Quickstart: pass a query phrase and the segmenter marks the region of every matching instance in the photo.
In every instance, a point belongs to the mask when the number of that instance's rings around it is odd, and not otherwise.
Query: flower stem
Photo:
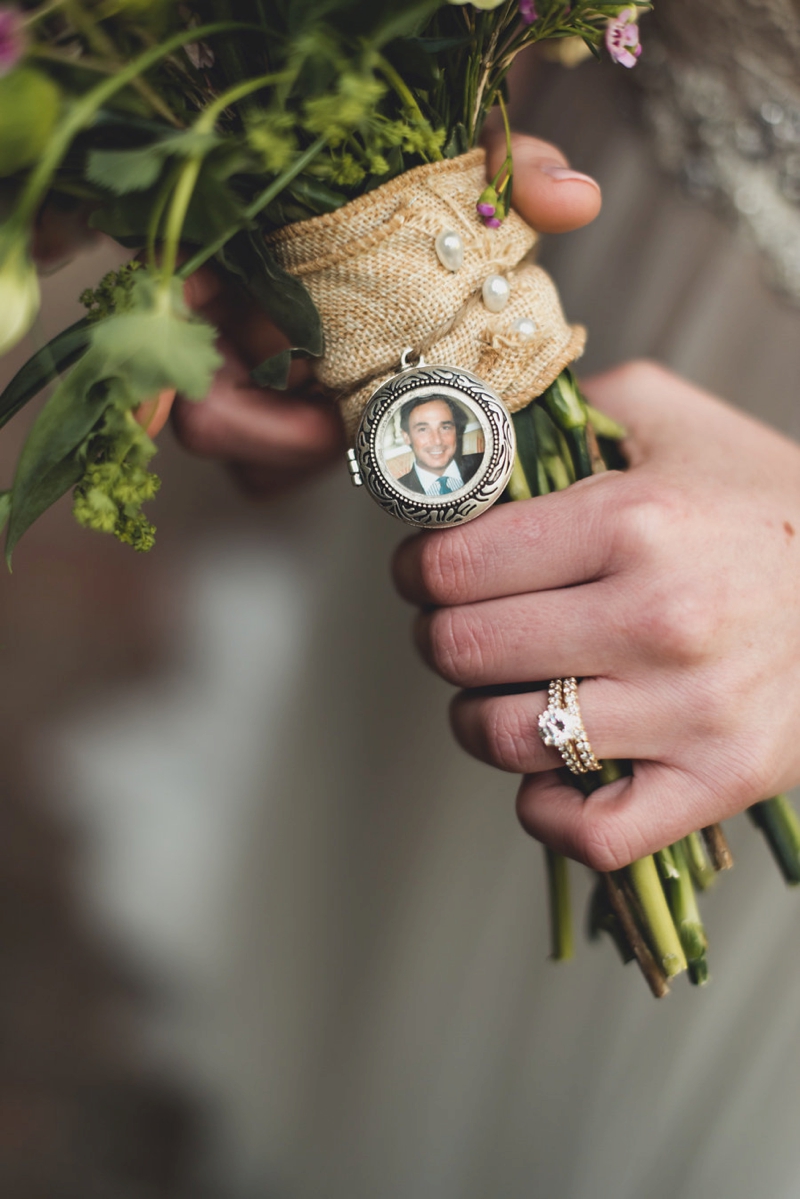
[[[790,885],[800,884],[800,821],[794,808],[786,795],[779,795],[773,798],[755,804],[748,811],[751,820],[763,833],[786,882]]]
[[[731,869],[734,863],[733,856],[722,828],[718,823],[703,828],[702,835],[715,870],[720,871]]]
[[[654,997],[661,998],[669,992],[668,977],[655,957],[639,928],[626,897],[620,874],[603,873],[599,876],[605,888],[609,905],[616,918]]]
[[[671,978],[686,970],[687,963],[683,948],[669,908],[653,857],[647,856],[626,867],[625,874],[640,906],[646,927],[646,932],[656,959],[667,977]]]
[[[700,890],[706,890],[716,881],[717,873],[708,857],[703,839],[699,833],[693,832],[683,839],[683,846],[689,869],[695,884]]]
[[[188,42],[220,33],[260,28],[246,23],[225,21],[213,23],[176,34],[159,45],[152,47],[123,67],[111,77],[102,81],[72,104],[51,137],[36,166],[26,180],[15,209],[8,223],[22,229],[29,225],[40,202],[49,187],[53,175],[60,165],[76,134],[88,124],[103,105],[157,62]]]
[[[206,151],[199,151],[188,157],[178,176],[166,220],[161,275],[162,287],[167,288],[175,272],[178,248],[186,216],[203,163]],[[236,84],[218,97],[204,110],[195,123],[193,131],[199,135],[212,133],[218,118],[225,109],[239,100],[286,77],[272,73]]]
[[[250,222],[318,155],[327,143],[327,138],[323,134],[296,158],[293,164],[279,176],[246,208],[241,221],[198,251],[181,266],[178,272],[179,278],[187,278],[225,245],[235,233],[247,227]]]
[[[671,911],[687,961],[690,980],[694,985],[704,985],[709,977],[707,958],[707,939],[700,915],[685,853],[682,843],[678,842],[672,848],[673,860],[677,869],[677,877],[668,879],[665,885],[669,898]]]
[[[568,862],[566,858],[545,847],[548,882],[551,940],[551,959],[558,961],[570,960],[574,955],[574,943],[568,869]]]

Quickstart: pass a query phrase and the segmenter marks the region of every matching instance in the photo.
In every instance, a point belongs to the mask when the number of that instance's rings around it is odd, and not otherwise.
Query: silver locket
[[[407,523],[424,527],[450,527],[470,521],[492,506],[501,495],[512,473],[515,451],[514,425],[501,398],[473,373],[450,365],[428,365],[422,359],[410,366],[410,350],[402,355],[400,372],[379,386],[367,403],[356,435],[355,448],[347,452],[353,484],[364,485],[373,499],[391,515]]]

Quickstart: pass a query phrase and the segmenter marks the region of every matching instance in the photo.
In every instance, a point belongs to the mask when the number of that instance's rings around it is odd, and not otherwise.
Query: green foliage
[[[48,506],[77,483],[76,512],[83,523],[99,530],[110,524],[111,502],[116,506],[113,533],[141,549],[152,543],[152,531],[148,532],[138,506],[154,494],[154,487],[141,473],[154,448],[138,429],[131,415],[133,409],[165,388],[174,387],[190,398],[202,398],[221,359],[214,348],[215,330],[187,311],[179,282],[174,280],[166,287],[151,271],[128,268],[107,279],[91,297],[91,308],[107,307],[100,318],[89,323],[89,345],[79,362],[67,374],[40,413],[23,447],[13,484],[6,552],[8,561],[21,536]]]
[[[205,155],[222,142],[215,134],[200,134],[191,131],[169,134],[153,142],[135,148],[114,150],[94,149],[87,155],[86,178],[92,183],[117,195],[148,190],[159,178],[167,161],[174,157],[186,157],[198,153]]]
[[[105,415],[100,429],[87,444],[87,465],[74,493],[73,512],[78,522],[85,527],[115,535],[117,539],[139,551],[148,551],[154,544],[156,530],[142,511],[141,506],[155,497],[160,485],[158,477],[147,470],[147,464],[156,451],[156,447],[129,412],[121,412],[117,407],[110,407]]]
[[[83,318],[58,335],[29,359],[11,380],[0,396],[0,429],[6,423],[59,374],[73,364],[85,349],[89,341],[89,321]]]
[[[144,267],[138,259],[134,259],[117,270],[106,274],[95,289],[85,289],[79,300],[87,310],[86,322],[90,325],[99,320],[105,319],[127,308],[131,301],[131,296],[135,274]],[[87,340],[92,336],[87,329]]]
[[[92,200],[92,225],[134,249],[146,248],[148,265],[132,262],[83,295],[88,316],[31,358],[0,397],[0,427],[49,382],[67,370],[33,426],[20,458],[11,492],[0,495],[0,518],[8,518],[7,552],[47,505],[74,485],[76,518],[144,549],[152,543],[153,529],[140,510],[157,486],[146,467],[154,447],[131,416],[138,404],[170,386],[199,400],[218,364],[213,329],[187,312],[174,272],[179,241],[192,247],[191,269],[214,255],[287,336],[290,346],[252,372],[261,386],[284,386],[293,355],[321,355],[324,331],[306,287],[277,267],[264,237],[284,224],[333,211],[379,184],[420,164],[463,153],[475,144],[486,116],[502,93],[508,69],[519,50],[538,39],[578,36],[597,48],[607,20],[626,6],[578,0],[537,0],[538,19],[529,26],[521,22],[517,0],[456,4],[440,0],[192,0],[186,7],[163,0],[94,0],[48,11],[28,25],[29,61],[0,80],[0,176],[10,174],[11,218],[0,230],[0,352],[25,332],[38,305],[38,287],[27,249],[37,208],[49,188]],[[565,484],[558,471],[565,435],[538,405],[528,431],[543,451],[538,491]],[[497,192],[504,207],[510,198],[510,166]]]

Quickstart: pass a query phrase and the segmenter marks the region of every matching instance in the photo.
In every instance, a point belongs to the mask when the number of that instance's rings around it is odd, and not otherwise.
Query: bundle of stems
[[[589,933],[593,938],[605,931],[613,940],[625,962],[636,961],[655,997],[667,995],[672,979],[685,971],[693,985],[702,985],[709,980],[708,943],[696,897],[713,883],[717,874],[734,864],[722,827],[715,824],[612,873],[599,874],[589,910]],[[626,431],[587,403],[572,372],[567,368],[538,399],[514,416],[518,455],[506,494],[516,502],[563,489],[580,479],[614,468],[624,470],[625,460],[620,446]],[[800,820],[785,795],[761,801],[750,809],[751,820],[761,829],[787,883],[800,884]],[[551,927],[551,958],[565,961],[573,956],[574,945],[567,859],[545,848]],[[576,777],[563,767],[564,779],[588,796],[597,788],[633,772],[632,762],[603,761],[599,772]]]

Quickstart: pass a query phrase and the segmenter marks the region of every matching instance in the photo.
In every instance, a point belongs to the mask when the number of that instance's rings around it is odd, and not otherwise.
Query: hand
[[[292,364],[289,391],[260,388],[250,380],[250,371],[261,362],[288,346],[285,338],[241,287],[229,283],[211,268],[203,268],[188,279],[184,290],[188,304],[221,331],[217,347],[224,360],[202,404],[178,398],[171,413],[177,437],[189,451],[227,463],[242,488],[254,497],[272,496],[318,473],[343,453],[344,434],[335,403],[321,394],[312,381],[310,364],[299,359]]]
[[[549,846],[600,870],[613,870],[799,782],[800,775],[800,447],[658,366],[635,362],[584,383],[590,402],[627,426],[629,471],[599,475],[552,495],[499,507],[460,529],[420,535],[402,544],[395,560],[396,585],[411,602],[440,607],[420,614],[415,631],[422,655],[442,677],[464,688],[451,707],[457,739],[475,757],[510,771],[526,773],[518,796],[518,815],[526,831]],[[536,720],[547,704],[546,693],[489,694],[476,689],[574,675],[582,679],[578,693],[588,737],[599,759],[633,759],[634,775],[601,788],[586,800],[556,772],[561,757],[540,742]]]
[[[228,285],[211,269],[202,269],[187,282],[187,301],[222,331],[220,349],[226,361],[201,405],[178,400],[172,414],[178,438],[192,452],[227,462],[242,485],[254,496],[269,495],[310,478],[344,452],[344,436],[337,408],[313,388],[309,363],[297,362],[293,365],[289,393],[259,388],[250,382],[249,371],[266,357],[285,347],[286,341],[243,291]],[[521,215],[540,231],[557,232],[579,227],[594,219],[600,207],[600,190],[591,178],[570,171],[563,156],[553,145],[528,137],[516,137],[514,143],[515,176],[514,203]],[[494,174],[505,156],[505,140],[495,136],[487,146],[489,174]]]

